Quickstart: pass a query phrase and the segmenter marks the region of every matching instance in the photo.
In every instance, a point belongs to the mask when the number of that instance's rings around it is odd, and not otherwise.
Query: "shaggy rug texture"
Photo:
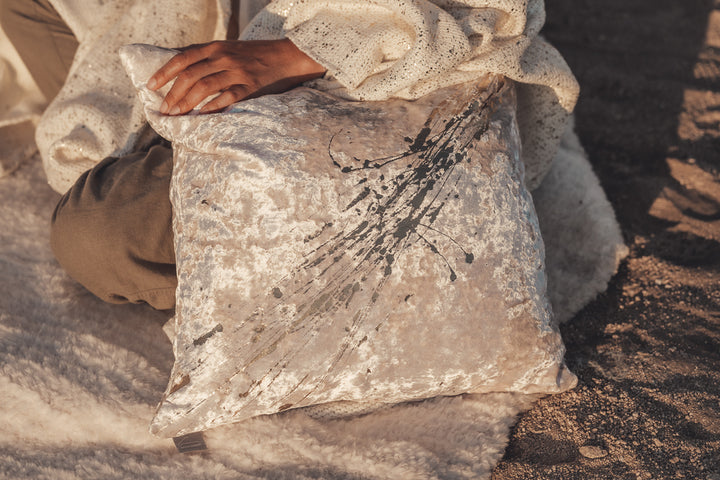
[[[48,245],[48,221],[58,197],[47,184],[36,155],[0,182],[0,221],[4,227],[0,233],[0,411],[0,476],[7,478],[407,478],[486,478],[502,454],[513,420],[537,398],[530,395],[506,394],[467,395],[402,405],[352,419],[326,421],[313,419],[300,410],[258,418],[205,432],[208,451],[198,454],[178,454],[171,440],[159,440],[148,433],[148,425],[166,383],[173,359],[171,345],[161,328],[168,316],[145,307],[105,305],[67,277],[53,258]],[[577,222],[561,232],[574,239],[563,248],[545,238],[549,251],[560,265],[583,265],[584,271],[558,275],[558,270],[549,269],[551,284],[569,288],[554,295],[555,301],[571,298],[557,307],[566,316],[603,289],[624,247],[582,231],[588,215],[598,215],[595,228],[612,219],[590,189],[576,192],[583,201],[571,216]],[[593,176],[571,134],[551,175]],[[587,279],[581,287],[569,274]],[[592,252],[605,252],[603,265]],[[542,216],[543,224],[563,220]]]

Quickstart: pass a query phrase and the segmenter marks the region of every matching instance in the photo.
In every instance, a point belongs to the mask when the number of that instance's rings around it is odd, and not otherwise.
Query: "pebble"
[[[587,445],[579,448],[579,451],[584,457],[593,459],[602,458],[607,456],[608,452],[604,449],[597,446]]]

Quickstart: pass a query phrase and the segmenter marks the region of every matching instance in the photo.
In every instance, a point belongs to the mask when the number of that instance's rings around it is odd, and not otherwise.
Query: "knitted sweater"
[[[542,0],[302,0],[275,0],[263,8],[242,31],[241,39],[290,38],[299,48],[329,70],[325,78],[311,82],[311,86],[350,99],[374,101],[398,97],[412,100],[442,87],[469,81],[489,72],[504,75],[518,82],[519,118],[526,168],[526,183],[532,188],[538,185],[548,169],[578,93],[578,86],[560,54],[537,35],[545,19]],[[223,38],[230,11],[230,0],[208,0],[195,2],[122,0],[114,2],[67,0],[50,0],[81,42],[67,83],[43,115],[37,130],[37,140],[50,185],[59,192],[65,192],[80,174],[107,156],[128,153],[141,141],[144,115],[115,53],[118,47],[127,43],[148,43],[172,47]],[[241,0],[240,22],[246,21],[267,2],[262,0]]]

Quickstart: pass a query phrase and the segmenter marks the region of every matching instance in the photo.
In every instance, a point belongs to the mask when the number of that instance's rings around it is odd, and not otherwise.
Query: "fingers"
[[[180,73],[172,87],[168,92],[160,108],[161,113],[172,115],[184,114],[191,110],[205,99],[213,95],[223,91],[234,83],[229,72],[223,71],[218,72],[206,62],[201,62],[186,69]]]
[[[219,95],[211,101],[209,107],[203,108],[202,113],[221,109],[232,103],[248,96],[249,84],[242,69],[238,69],[238,65],[232,63],[223,43],[213,42],[214,43],[187,47],[180,53],[176,55],[155,73],[148,81],[148,88],[158,89],[175,77],[174,83],[166,95],[159,109],[162,114],[178,115],[187,113],[208,98]]]
[[[208,58],[209,53],[208,44],[202,45],[193,45],[179,50],[183,50],[174,56],[149,79],[147,83],[147,87],[152,90],[157,90],[174,78],[182,71],[193,64]]]
[[[214,95],[218,94],[218,96],[208,102],[200,111],[203,113],[216,111],[247,97],[253,89],[244,82],[238,80],[237,76],[229,72],[224,72],[202,78],[196,82],[168,112],[171,115],[177,115],[187,113],[206,99]]]
[[[205,112],[217,111],[235,102],[261,95],[285,91],[307,80],[321,76],[325,71],[287,39],[258,41],[215,42],[187,47],[172,58],[148,80],[147,87],[155,91],[174,80],[161,105],[160,113],[174,115],[187,113],[207,99],[211,99],[200,111]]]
[[[241,86],[236,86],[223,92],[200,109],[200,113],[212,113],[217,112],[239,101],[248,97],[249,93],[248,89]]]

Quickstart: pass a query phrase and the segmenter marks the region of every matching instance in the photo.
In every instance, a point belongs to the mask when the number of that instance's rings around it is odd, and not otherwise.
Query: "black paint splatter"
[[[405,138],[408,146],[404,152],[390,157],[369,160],[354,158],[349,165],[342,165],[333,153],[331,139],[328,148],[329,161],[342,173],[360,176],[357,185],[358,191],[344,209],[357,219],[344,228],[328,223],[317,233],[308,237],[305,242],[315,240],[333,228],[338,231],[306,255],[304,262],[290,275],[281,282],[255,311],[247,315],[245,322],[280,325],[283,328],[269,328],[254,346],[253,356],[246,366],[274,351],[277,344],[288,335],[304,330],[309,333],[323,327],[336,310],[348,309],[347,343],[336,352],[329,371],[347,351],[355,348],[366,340],[352,339],[393,270],[393,265],[408,247],[417,244],[425,246],[447,266],[451,282],[458,278],[452,264],[436,244],[423,234],[431,231],[448,240],[451,247],[462,250],[465,263],[473,263],[475,256],[456,241],[433,226],[444,207],[459,196],[453,187],[459,180],[460,171],[456,172],[456,166],[462,162],[472,162],[468,152],[487,130],[503,84],[498,80],[470,92],[462,110],[448,114],[447,107],[439,106],[414,138]],[[392,178],[383,170],[380,185],[362,176],[363,172],[382,169],[390,164],[394,165]],[[298,348],[286,354],[265,376],[272,381],[293,355],[302,349]],[[289,317],[285,315],[284,305],[295,305]],[[360,294],[361,303],[352,303]]]
[[[212,330],[206,333],[193,341],[193,345],[198,346],[202,345],[208,341],[211,337],[218,333],[223,331],[223,327],[222,324],[217,324]]]

